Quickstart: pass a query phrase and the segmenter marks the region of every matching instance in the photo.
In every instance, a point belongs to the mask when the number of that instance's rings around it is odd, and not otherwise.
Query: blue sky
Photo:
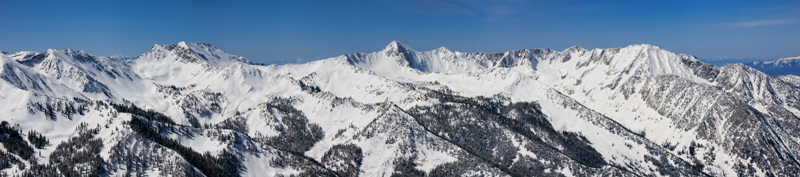
[[[49,48],[61,49],[72,48],[103,56],[119,54],[135,56],[147,51],[151,45],[176,43],[180,41],[209,43],[230,53],[243,56],[253,61],[271,64],[293,63],[327,58],[349,53],[378,51],[394,39],[416,50],[431,50],[443,45],[452,51],[473,52],[502,52],[508,50],[531,48],[548,48],[560,50],[576,45],[586,48],[602,48],[623,47],[631,44],[648,43],[678,53],[687,53],[703,58],[749,58],[770,59],[800,55],[800,1],[624,1],[618,0],[596,1],[514,0],[480,1],[462,0],[284,1],[58,1],[28,1],[2,0],[0,4],[0,50],[12,52],[24,50],[43,51]]]

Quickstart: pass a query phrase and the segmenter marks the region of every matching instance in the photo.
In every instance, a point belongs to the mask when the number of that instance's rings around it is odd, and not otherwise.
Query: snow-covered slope
[[[492,78],[488,85],[469,83],[454,85],[448,88],[462,89],[481,88],[474,93],[467,92],[463,94],[493,95],[504,89],[533,90],[529,88],[519,88],[518,82],[500,83],[497,74],[482,75],[481,71],[491,70],[496,71],[505,68],[516,71],[565,94],[591,109],[599,112],[653,141],[673,148],[672,152],[695,164],[704,164],[704,172],[719,175],[728,175],[738,173],[749,173],[737,167],[736,163],[746,164],[755,163],[772,168],[784,168],[794,166],[787,169],[790,173],[798,169],[793,161],[795,149],[798,105],[797,89],[753,69],[735,65],[720,68],[704,64],[690,55],[677,55],[650,45],[633,45],[624,48],[587,50],[576,46],[561,52],[549,50],[531,50],[510,51],[503,54],[477,54],[462,59],[472,63],[490,63],[494,60],[520,64],[507,65],[489,64],[480,66],[484,69],[469,73],[480,78]],[[784,162],[767,162],[760,153],[743,153],[737,147],[769,147],[770,142],[780,142],[781,146],[773,149],[777,153],[769,155]],[[737,118],[753,116],[746,120],[755,126],[745,129],[736,129],[726,126],[743,123]],[[762,132],[757,138],[764,141],[745,141],[740,138],[751,136],[743,133]],[[353,64],[379,73],[385,71],[384,67],[375,67],[357,63]],[[388,76],[400,80],[408,80],[410,72]],[[409,67],[421,71],[441,71],[448,68],[432,68]],[[686,153],[702,145],[707,154]],[[436,53],[432,52],[415,52],[411,55],[394,55],[405,57]],[[522,94],[509,94],[509,98],[527,100]],[[716,161],[710,157],[737,158],[726,161]],[[771,120],[756,120],[764,114],[770,114]],[[399,57],[387,56],[385,60],[392,61]],[[438,74],[434,73],[413,78],[423,78]],[[463,82],[467,79],[455,79],[450,82]],[[738,142],[733,147],[724,142]],[[753,113],[750,107],[761,108]],[[781,158],[785,154],[791,154],[788,159]],[[364,56],[380,55],[379,52]],[[390,73],[402,73],[402,69]],[[777,130],[771,127],[786,127]],[[729,110],[724,114],[719,114],[723,110]],[[758,157],[755,161],[745,160]],[[423,58],[418,60],[426,61],[431,60]],[[436,78],[439,82],[447,80]]]
[[[794,75],[786,75],[778,77],[780,79],[797,87],[800,87],[800,76]]]
[[[800,89],[795,78],[788,76],[776,78],[744,65],[715,66],[706,64],[689,55],[677,54],[646,44],[607,49],[584,49],[578,46],[561,51],[546,49],[527,49],[488,54],[453,52],[443,48],[420,52],[394,41],[378,52],[349,54],[302,64],[262,66],[203,43],[184,43],[157,45],[135,59],[123,60],[113,57],[101,57],[74,50],[49,50],[41,54],[34,52],[3,53],[0,74],[0,114],[4,123],[0,164],[8,174],[73,175],[77,173],[106,176],[143,175],[208,176],[276,176],[280,175],[341,176],[512,176],[551,175],[562,176],[787,176],[800,172],[796,158],[800,149]],[[76,148],[85,153],[67,153]]]
[[[6,55],[13,60],[21,61],[28,60],[35,56],[39,54],[38,52],[30,51],[22,51],[15,53]]]

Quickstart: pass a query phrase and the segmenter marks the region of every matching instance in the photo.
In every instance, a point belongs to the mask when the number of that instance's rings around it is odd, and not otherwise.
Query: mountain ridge
[[[0,87],[0,114],[22,131],[35,131],[50,139],[51,144],[31,151],[41,153],[34,161],[21,156],[5,157],[14,168],[4,168],[4,172],[19,174],[64,174],[73,172],[67,166],[82,164],[90,171],[104,171],[110,176],[127,174],[224,176],[285,175],[347,176],[482,174],[490,176],[524,176],[532,174],[641,176],[662,175],[699,176],[759,176],[796,174],[800,169],[796,159],[800,140],[800,90],[792,77],[776,78],[744,65],[716,66],[706,64],[691,55],[672,53],[656,46],[639,44],[607,49],[584,49],[577,45],[561,51],[546,49],[525,49],[494,53],[472,53],[452,52],[443,47],[428,51],[417,52],[395,40],[378,52],[349,54],[302,64],[262,66],[204,43],[180,43],[165,45],[153,45],[150,50],[134,59],[123,61],[72,50],[49,50],[44,54],[20,53],[13,58],[3,54]],[[63,155],[59,147],[76,147],[78,141],[100,140],[108,146],[93,147],[98,153]],[[167,156],[162,162],[139,158],[134,154],[149,154]],[[83,161],[83,155],[90,155],[96,161]],[[39,165],[21,165],[13,160]],[[58,88],[44,92],[36,88]],[[83,139],[69,140],[80,134]],[[42,61],[33,60],[39,54]],[[33,144],[35,140],[21,140]]]

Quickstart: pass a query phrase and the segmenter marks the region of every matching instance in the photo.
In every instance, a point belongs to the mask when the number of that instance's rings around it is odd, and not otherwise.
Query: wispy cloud
[[[765,20],[747,21],[731,23],[727,23],[721,24],[722,27],[729,28],[748,28],[764,26],[783,25],[790,24],[794,24],[798,23],[798,19],[763,19]]]
[[[51,21],[46,21],[44,22],[57,23],[79,24],[148,24],[167,23],[171,23],[173,22],[161,21],[69,21],[49,20]],[[0,20],[0,23],[16,23],[20,24],[35,23],[42,23],[42,21],[36,21],[32,20],[28,21],[6,21]]]
[[[532,15],[532,11],[524,9],[529,6],[529,2],[525,0],[495,0],[491,1],[473,0],[406,0],[397,2],[407,8],[411,8],[411,10],[419,11],[427,13],[464,15],[481,17],[487,20],[493,21],[500,20],[517,20],[524,19]]]
[[[473,12],[479,14],[485,14],[484,10],[478,6],[474,5],[476,4],[471,4],[470,2],[462,0],[438,0],[438,2],[467,10],[468,11]]]
[[[519,10],[515,8],[508,6],[493,6],[489,7],[486,7],[484,10],[487,19],[491,20],[512,19],[520,18],[521,17],[523,13]]]

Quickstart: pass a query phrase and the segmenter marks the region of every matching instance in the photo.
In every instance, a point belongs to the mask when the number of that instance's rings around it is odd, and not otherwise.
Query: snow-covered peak
[[[570,52],[581,51],[586,50],[580,46],[576,45],[574,46],[573,46],[564,50],[564,52]]]
[[[385,49],[380,52],[366,54],[348,55],[350,63],[362,68],[379,72],[385,71],[391,68],[410,68],[427,73],[441,73],[454,74],[475,71],[480,69],[497,67],[510,68],[517,68],[525,70],[536,70],[539,61],[557,61],[560,65],[567,64],[562,67],[577,68],[585,67],[589,65],[603,65],[608,68],[607,72],[611,73],[622,72],[628,72],[632,69],[639,69],[648,74],[669,74],[692,78],[692,71],[684,65],[683,60],[695,62],[697,58],[690,55],[673,53],[656,46],[645,44],[630,45],[622,48],[596,49],[588,50],[576,45],[561,52],[552,51],[548,49],[514,50],[501,53],[470,53],[452,52],[443,47],[428,51],[419,52],[411,50],[397,41],[393,41]]]
[[[136,58],[136,60],[152,60],[156,61],[163,60],[175,60],[187,63],[204,63],[218,67],[225,67],[229,66],[233,63],[239,62],[244,63],[251,64],[253,63],[243,57],[227,53],[209,44],[199,42],[189,43],[182,41],[176,44],[162,45],[155,44],[148,52]]]
[[[58,77],[63,77],[55,73],[63,72],[77,72],[80,70],[115,70],[111,68],[118,68],[121,63],[113,61],[107,57],[100,57],[92,55],[85,51],[81,50],[65,49],[66,50],[49,49],[41,54],[34,52],[18,52],[17,58],[12,58],[22,64],[32,68],[38,72],[54,74]],[[76,70],[75,68],[81,68]]]
[[[440,53],[450,54],[454,53],[452,52],[443,46],[442,46],[434,50],[433,51],[433,52]]]
[[[47,49],[45,53],[43,53],[47,56],[65,55],[68,56],[91,56],[86,51],[82,50],[64,49],[66,50],[51,49]]]
[[[467,72],[479,68],[484,68],[483,64],[479,63],[471,57],[461,57],[462,53],[457,54],[450,51],[443,47],[430,51],[418,52],[413,50],[397,41],[393,41],[379,52],[354,54],[350,55],[345,55],[349,63],[355,66],[365,69],[380,73],[383,75],[395,75],[407,72],[440,73],[445,73],[450,74]]]
[[[537,70],[550,68],[560,70],[567,69],[560,72],[572,72],[574,68],[594,68],[601,69],[603,74],[612,74],[614,78],[619,73],[631,73],[640,69],[639,73],[648,75],[669,74],[697,80],[692,71],[683,61],[700,62],[694,56],[683,54],[676,54],[655,46],[647,44],[630,45],[622,48],[596,49],[587,50],[579,46],[573,46],[561,52],[554,51],[549,49],[535,49],[513,50],[502,53],[470,53],[452,52],[444,47],[428,51],[414,51],[394,40],[381,51],[373,53],[346,55],[350,64],[384,75],[397,75],[408,69],[426,73],[458,74],[477,71],[489,68],[510,68],[527,73],[531,73]],[[545,68],[537,66],[542,61],[548,63]]]
[[[383,49],[386,50],[404,50],[407,48],[398,41],[395,40],[391,42]]]
[[[186,42],[184,41],[179,41],[181,42],[177,43],[177,46],[188,49],[189,48]]]
[[[33,57],[34,56],[39,54],[38,52],[30,51],[19,51],[21,52],[12,53],[8,53],[6,54],[9,58],[14,60],[21,61],[27,60]]]
[[[655,46],[648,44],[635,44],[624,47],[626,48],[635,48],[639,49],[656,50],[660,50],[661,48],[657,46]]]
[[[251,65],[253,63],[243,57],[227,53],[209,44],[196,42],[192,43],[180,42],[175,44],[163,45],[155,45],[147,52],[134,59],[125,62],[139,77],[153,80],[159,84],[178,85],[187,84],[192,84],[209,79],[206,77],[230,77],[225,73],[229,70],[236,70],[239,65]]]
[[[58,96],[81,98],[84,96],[66,87],[57,81],[33,70],[32,68],[24,66],[13,59],[4,55],[0,55],[0,90],[5,90],[5,84],[9,84],[16,88],[27,91],[59,97]],[[11,94],[4,94],[4,95],[8,96]]]
[[[386,53],[387,56],[395,56],[406,55],[410,53],[414,52],[414,51],[401,44],[400,42],[396,41],[392,41],[390,44],[385,47],[382,51]]]
[[[694,75],[690,68],[685,65],[682,60],[687,59],[694,61],[690,55],[680,54],[676,54],[661,48],[660,47],[647,44],[637,44],[635,45],[631,45],[621,49],[620,54],[614,58],[624,59],[622,60],[631,59],[635,63],[639,63],[643,64],[650,74],[668,74],[682,76],[682,77],[692,79]]]
[[[70,49],[62,50],[52,49],[48,49],[44,54],[44,60],[62,60],[66,62],[79,62],[84,63],[89,62],[89,63],[98,61],[95,56],[91,55],[85,51],[81,50],[74,50]],[[33,62],[42,62],[40,61],[30,61]]]

